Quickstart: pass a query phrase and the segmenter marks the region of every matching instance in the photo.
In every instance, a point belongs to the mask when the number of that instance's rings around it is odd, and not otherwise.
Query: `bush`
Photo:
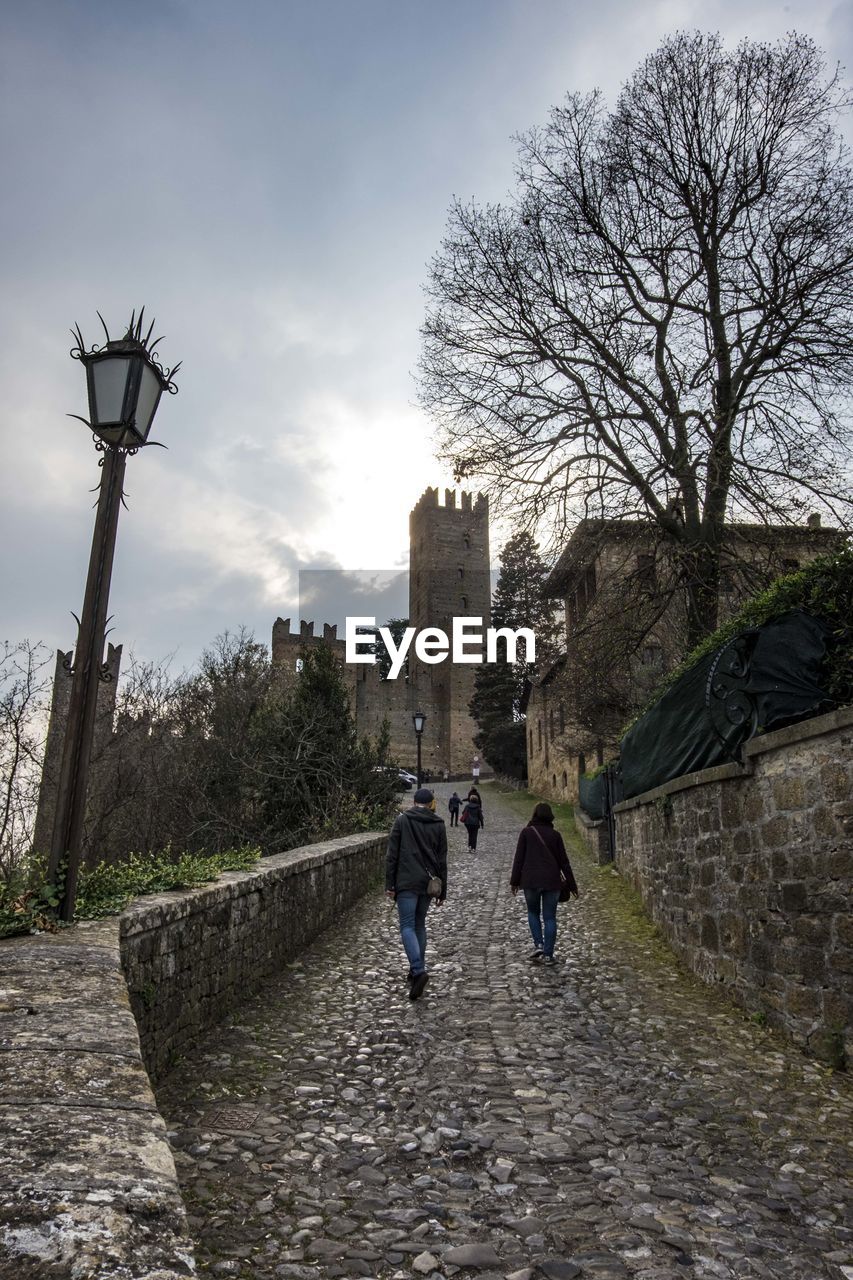
[[[134,897],[171,890],[193,888],[216,879],[225,870],[249,870],[261,858],[259,849],[243,847],[213,854],[182,853],[176,860],[169,849],[157,853],[133,854],[122,863],[104,863],[81,871],[74,920],[93,919],[120,913]],[[29,883],[0,883],[0,937],[55,930],[60,927],[55,911],[59,901],[58,887],[45,884],[43,868],[33,872]]]

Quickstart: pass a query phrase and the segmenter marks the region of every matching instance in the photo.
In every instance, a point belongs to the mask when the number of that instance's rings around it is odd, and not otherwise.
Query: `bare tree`
[[[734,518],[786,524],[821,509],[842,525],[850,519],[847,412],[853,372],[853,180],[836,122],[851,100],[810,39],[792,34],[774,46],[745,42],[728,52],[717,36],[679,33],[666,41],[632,76],[608,116],[600,94],[569,95],[544,128],[521,137],[517,194],[505,205],[452,204],[447,238],[432,265],[421,369],[421,400],[439,423],[442,448],[459,477],[477,476],[499,506],[525,504],[531,521],[546,513],[562,529],[584,516],[650,519],[670,546],[686,594],[692,644],[716,626],[723,529]]]
[[[52,656],[43,645],[23,641],[15,644],[3,642],[0,652],[0,882],[9,883],[24,869],[30,852],[37,805],[42,754],[46,730],[50,680],[46,668]]]

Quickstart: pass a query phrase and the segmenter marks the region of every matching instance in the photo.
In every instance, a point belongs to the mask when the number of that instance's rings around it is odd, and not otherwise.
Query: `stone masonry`
[[[786,1032],[798,1043],[827,1060],[853,1059],[853,923],[849,912],[853,882],[853,708],[847,708],[750,740],[744,751],[744,765],[724,765],[682,778],[616,806],[616,859],[620,870],[639,891],[649,913],[677,953],[704,980],[724,986],[744,1007]]]

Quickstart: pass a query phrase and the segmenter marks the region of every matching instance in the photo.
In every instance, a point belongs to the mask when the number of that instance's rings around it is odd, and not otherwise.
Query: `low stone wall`
[[[585,844],[591,856],[598,865],[605,865],[614,861],[610,845],[610,835],[607,821],[590,817],[579,805],[575,803],[574,810],[574,817],[575,827]]]
[[[195,1274],[193,1251],[164,1124],[156,1108],[148,1073],[160,1074],[175,1053],[188,1051],[192,1040],[331,923],[379,879],[387,838],[374,833],[318,844],[265,859],[256,871],[228,874],[200,889],[139,899],[119,918],[79,924],[61,933],[0,940],[0,1280],[85,1280],[178,1280]]]
[[[143,1063],[121,964],[118,919],[79,925],[58,934],[0,940],[0,1278],[14,1280],[36,1277],[97,1277],[101,1280],[176,1280],[196,1274],[193,1253],[171,1151]]]
[[[754,739],[746,746],[743,765],[723,765],[678,779],[616,806],[616,857],[619,870],[638,889],[649,912],[679,956],[704,980],[724,984],[737,1001],[821,1058],[838,1063],[844,1054],[853,1059],[853,922],[849,913],[853,872],[853,708],[847,708]]]
[[[380,878],[388,836],[370,835],[363,837],[346,837],[267,857],[257,870],[222,874],[215,884],[184,893],[172,893],[139,899],[121,916],[122,956],[145,1063],[155,1083],[178,1054],[183,1054],[198,1034],[214,1024],[252,988],[257,986],[330,924]]]

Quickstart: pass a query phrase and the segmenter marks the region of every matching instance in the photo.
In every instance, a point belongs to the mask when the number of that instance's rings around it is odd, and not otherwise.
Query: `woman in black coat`
[[[484,818],[482,804],[479,793],[474,787],[470,789],[462,815],[462,821],[466,828],[468,839],[468,848],[472,851],[476,850],[479,830],[484,826]]]
[[[520,832],[510,879],[510,887],[514,896],[522,887],[526,899],[529,925],[535,948],[530,960],[550,965],[554,963],[553,953],[557,934],[557,908],[561,887],[565,884],[572,895],[579,896],[578,890],[562,837],[553,827],[554,815],[548,803],[536,804],[530,823]]]

